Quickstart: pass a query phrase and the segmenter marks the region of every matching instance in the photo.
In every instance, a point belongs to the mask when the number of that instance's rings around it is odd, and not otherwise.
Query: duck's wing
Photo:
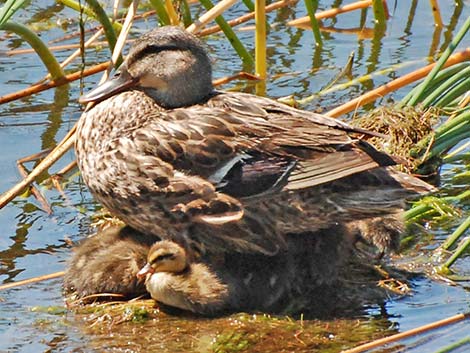
[[[330,118],[297,110],[270,100],[242,94],[222,94],[210,100],[208,104],[156,113],[155,119],[149,119],[146,125],[133,131],[133,140],[139,152],[139,167],[156,186],[159,193],[165,193],[166,197],[174,202],[173,212],[188,215],[194,220],[215,224],[220,224],[240,219],[244,215],[241,200],[289,190],[304,189],[378,167],[396,163],[387,155],[380,152],[350,134],[363,132]]]
[[[257,137],[259,143],[243,151],[250,156],[245,158],[242,166],[238,165],[238,172],[234,167],[230,170],[233,180],[233,174],[240,179],[245,178],[251,182],[265,185],[266,173],[276,177],[271,179],[271,189],[279,189],[280,184],[289,191],[307,188],[325,183],[374,168],[396,164],[395,160],[387,154],[378,151],[366,142],[359,138],[364,135],[376,135],[375,133],[351,126],[340,121],[323,115],[299,110],[266,98],[241,93],[219,94],[208,103],[217,108],[221,108],[230,113],[230,121],[235,122],[232,127],[238,134]],[[236,124],[237,117],[243,124]],[[231,175],[226,173],[225,178]]]

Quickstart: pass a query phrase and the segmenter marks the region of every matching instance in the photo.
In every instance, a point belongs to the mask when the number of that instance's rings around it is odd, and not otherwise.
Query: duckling
[[[137,277],[142,278],[146,278],[145,283],[147,290],[155,300],[167,306],[180,309],[198,314],[210,315],[221,311],[226,307],[229,295],[229,290],[227,285],[221,282],[219,278],[205,264],[199,263],[189,263],[188,258],[184,249],[176,243],[169,241],[159,241],[152,246],[149,252],[146,265],[137,273]]]
[[[64,288],[66,293],[72,293],[80,298],[95,294],[105,293],[120,294],[126,297],[133,297],[147,294],[145,286],[136,276],[140,268],[144,265],[148,251],[155,241],[155,237],[142,234],[129,227],[113,226],[105,229],[86,239],[74,247],[72,256],[68,263],[64,278]]]
[[[288,107],[271,99],[243,93],[217,91],[213,88],[211,63],[205,47],[199,39],[179,27],[167,26],[152,30],[136,40],[125,61],[112,78],[81,98],[81,103],[96,102],[95,106],[83,114],[78,123],[76,146],[76,155],[83,179],[96,199],[121,220],[142,233],[178,243],[194,243],[211,251],[232,252],[273,256],[287,248],[288,236],[301,234],[310,236],[338,224],[349,225],[365,239],[386,252],[396,240],[368,232],[368,228],[354,222],[388,218],[400,220],[404,199],[429,192],[433,187],[413,177],[388,168],[396,163],[393,157],[376,150],[360,137],[371,133],[325,116]]]

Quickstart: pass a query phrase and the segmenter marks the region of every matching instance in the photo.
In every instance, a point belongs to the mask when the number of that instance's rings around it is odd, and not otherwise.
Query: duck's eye
[[[175,254],[169,253],[166,254],[158,255],[154,260],[153,262],[160,262],[166,260],[170,260],[175,259]]]

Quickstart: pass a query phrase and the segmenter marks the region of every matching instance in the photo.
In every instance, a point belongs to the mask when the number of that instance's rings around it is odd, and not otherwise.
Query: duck
[[[317,234],[338,224],[360,240],[375,245],[381,254],[392,250],[402,229],[404,200],[428,193],[434,188],[418,178],[393,169],[397,162],[395,158],[372,147],[364,138],[374,134],[327,116],[294,108],[268,98],[245,93],[217,91],[212,84],[212,65],[206,48],[200,39],[177,26],[164,26],[153,29],[136,39],[124,62],[110,79],[80,98],[80,103],[94,103],[93,107],[84,112],[78,122],[75,149],[81,175],[93,196],[115,216],[134,229],[144,234],[202,251],[273,256],[287,249],[289,236]]]
[[[120,298],[125,299],[151,296],[156,302],[160,310],[166,313],[212,317],[238,312],[264,312],[276,314],[295,314],[300,312],[315,317],[343,314],[352,308],[360,306],[351,283],[360,283],[362,300],[376,300],[369,294],[365,295],[364,279],[359,280],[355,270],[354,279],[344,280],[343,275],[351,273],[350,260],[360,259],[350,255],[353,249],[342,234],[346,231],[337,227],[314,234],[288,238],[288,248],[273,256],[233,252],[227,253],[221,258],[217,252],[194,255],[191,250],[169,240],[155,240],[153,236],[147,236],[129,227],[120,225],[108,227],[85,239],[75,246],[64,277],[64,289],[69,303],[82,302]],[[371,291],[377,286],[373,282]]]

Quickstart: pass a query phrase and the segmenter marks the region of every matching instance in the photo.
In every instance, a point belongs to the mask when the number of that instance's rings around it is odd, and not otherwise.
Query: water
[[[368,308],[363,316],[332,321],[308,320],[304,321],[246,315],[237,315],[213,320],[181,319],[162,315],[144,325],[128,323],[111,326],[91,327],[86,315],[75,315],[65,310],[60,278],[0,292],[0,352],[73,352],[112,351],[209,351],[214,349],[214,342],[237,342],[239,348],[220,345],[233,350],[249,347],[249,351],[338,351],[386,334],[411,328],[469,310],[468,284],[452,285],[419,277],[413,280],[413,295]],[[469,6],[441,2],[441,13],[445,26],[440,34],[434,26],[428,1],[401,1],[388,3],[393,14],[384,37],[363,38],[359,30],[360,12],[340,16],[336,19],[326,20],[324,24],[342,31],[324,33],[325,43],[321,51],[314,46],[312,32],[285,26],[286,21],[305,14],[303,1],[293,9],[285,9],[269,15],[269,22],[277,24],[268,37],[269,77],[266,94],[272,97],[292,96],[303,99],[324,88],[343,68],[351,51],[355,51],[353,75],[357,77],[377,72],[392,65],[401,64],[397,71],[373,77],[345,90],[337,91],[314,100],[302,107],[309,110],[325,111],[426,63],[436,57],[470,13]],[[70,255],[69,240],[75,241],[84,237],[97,206],[78,177],[72,177],[64,186],[64,194],[42,184],[39,188],[53,207],[53,215],[47,215],[33,197],[18,197],[0,212],[0,281],[6,283],[63,270]],[[15,160],[53,146],[63,137],[80,115],[80,107],[77,102],[80,91],[79,82],[73,82],[70,87],[46,91],[31,97],[3,105],[0,114],[0,191],[6,191],[20,180]],[[5,56],[4,51],[29,47],[15,36],[0,32],[0,95],[16,91],[40,80],[47,72],[34,54]],[[34,25],[46,41],[60,37],[77,29],[76,13],[47,0],[40,0],[29,5],[28,10],[15,15],[15,20]],[[431,352],[468,337],[468,321],[427,335],[391,345],[388,351]],[[207,39],[214,61],[215,77],[229,76],[241,70],[240,61],[222,35],[214,35]],[[108,54],[107,49],[89,51],[86,58],[91,62],[104,61]],[[405,88],[367,107],[382,104],[390,98],[398,100],[409,91]],[[253,31],[242,31],[239,37],[252,49]],[[74,159],[70,151],[50,172],[55,172]],[[445,166],[444,183],[452,187],[453,166]],[[136,25],[142,31],[154,26],[154,18],[150,18]],[[85,88],[90,89],[99,78],[98,74],[85,80]],[[237,89],[254,92],[253,84],[241,82]],[[240,4],[229,13],[235,17],[245,11]],[[374,27],[370,12],[365,23],[370,30]],[[66,59],[68,52],[55,52],[59,61]],[[451,228],[435,232],[437,238],[447,235]],[[463,259],[458,266],[469,269],[468,260]],[[468,343],[454,351],[468,351]],[[321,6],[329,8],[332,2],[323,1]],[[78,67],[78,62],[69,67],[74,72]],[[233,336],[233,329],[242,336]]]

